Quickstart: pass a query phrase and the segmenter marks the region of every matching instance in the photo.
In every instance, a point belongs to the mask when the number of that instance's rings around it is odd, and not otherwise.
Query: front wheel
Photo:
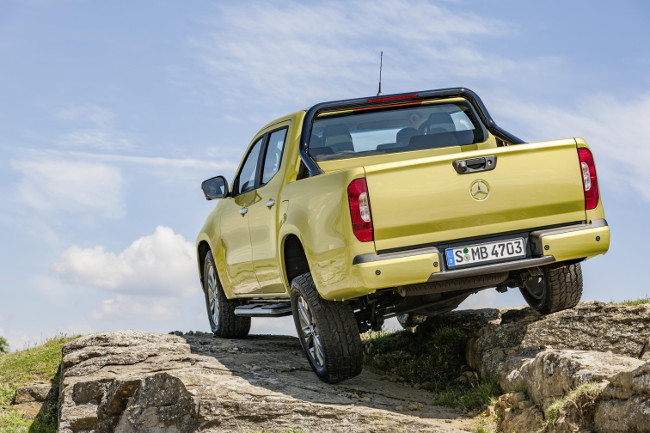
[[[293,279],[291,286],[291,301],[294,320],[300,342],[303,349],[313,370],[322,381],[329,383],[337,383],[357,375],[362,371],[363,351],[358,326],[352,310],[347,303],[341,302],[328,301],[321,298],[316,288],[310,273],[306,273]]]
[[[237,301],[228,299],[225,295],[218,276],[212,253],[208,252],[204,260],[203,285],[206,305],[210,326],[212,331],[216,336],[224,338],[243,338],[247,336],[249,332],[252,320],[248,317],[240,317],[235,315],[235,308],[239,305]]]
[[[549,267],[543,268],[543,275],[528,280],[520,290],[530,307],[539,312],[545,314],[549,314],[576,306],[581,299],[583,288],[583,281],[580,263],[570,264],[571,265]]]

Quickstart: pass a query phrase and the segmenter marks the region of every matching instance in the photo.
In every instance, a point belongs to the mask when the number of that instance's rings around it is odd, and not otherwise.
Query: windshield
[[[469,103],[463,102],[446,102],[441,103],[417,105],[412,107],[350,112],[317,118],[313,124],[308,151],[316,161],[347,158],[361,156],[455,146],[460,146],[484,142],[488,139],[486,132]]]

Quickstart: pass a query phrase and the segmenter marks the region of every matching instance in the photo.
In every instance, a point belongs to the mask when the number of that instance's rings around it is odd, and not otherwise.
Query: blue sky
[[[463,85],[477,91],[501,126],[529,142],[583,136],[595,152],[606,215],[612,230],[611,252],[584,264],[585,288],[583,299],[612,300],[634,299],[650,293],[645,272],[650,214],[650,6],[644,1],[431,1],[327,1],[191,2],[159,1],[5,0],[0,5],[0,284],[0,333],[16,349],[55,334],[131,328],[165,332],[173,330],[209,330],[194,259],[194,238],[214,204],[203,200],[200,181],[219,173],[231,178],[245,147],[258,129],[273,118],[327,100],[376,94],[379,50],[384,50],[384,94]],[[489,290],[466,300],[467,307],[517,305],[524,302],[517,290],[500,296]],[[257,331],[293,332],[290,319],[255,324]]]

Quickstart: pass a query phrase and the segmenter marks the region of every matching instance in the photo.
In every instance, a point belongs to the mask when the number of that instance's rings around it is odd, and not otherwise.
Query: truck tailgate
[[[379,251],[535,228],[585,220],[584,193],[575,139],[565,139],[556,141],[508,146],[479,151],[461,152],[439,156],[365,166],[374,229],[375,247]],[[487,171],[459,174],[453,165],[454,161],[492,155],[496,157],[495,169]],[[482,180],[482,189],[490,192],[476,194],[477,182]],[[473,183],[475,195],[471,190]]]

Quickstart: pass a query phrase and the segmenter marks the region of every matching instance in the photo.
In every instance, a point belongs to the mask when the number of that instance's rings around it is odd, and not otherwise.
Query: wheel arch
[[[283,252],[283,272],[286,283],[286,287],[289,288],[293,279],[298,276],[311,271],[310,270],[308,260],[302,243],[299,237],[295,234],[291,233],[286,236],[283,241],[282,254]]]
[[[204,262],[208,252],[212,250],[207,240],[203,239],[198,242],[197,249],[197,262],[199,271],[200,283],[203,291],[205,292],[204,281]]]

